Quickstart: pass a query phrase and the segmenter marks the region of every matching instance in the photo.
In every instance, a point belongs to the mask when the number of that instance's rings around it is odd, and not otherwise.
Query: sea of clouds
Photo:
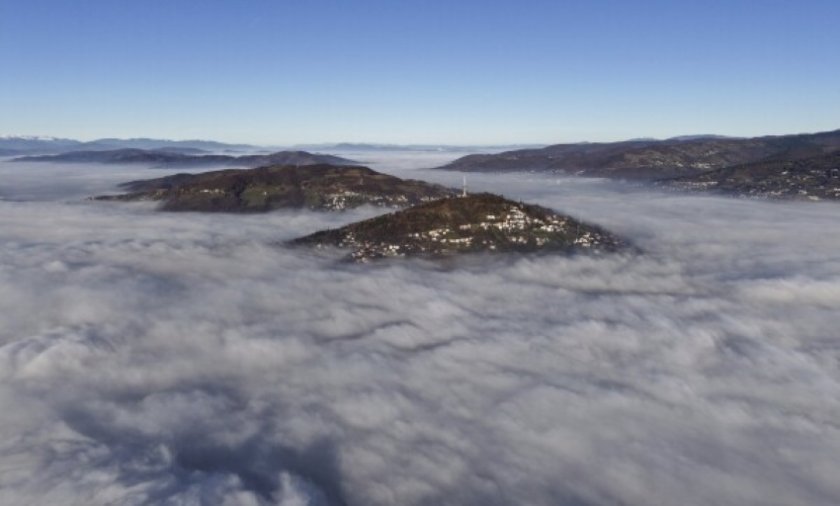
[[[377,214],[369,207],[344,214],[283,212],[252,216],[155,213],[151,205],[85,201],[85,196],[114,191],[117,182],[169,173],[134,167],[0,163],[0,504],[379,505],[837,505],[840,499],[840,205],[829,203],[780,203],[672,193],[608,182],[532,174],[468,175],[471,191],[491,190],[566,212],[629,237],[645,254],[596,257],[477,257],[443,265],[415,260],[351,266],[327,255],[279,246],[283,240]],[[462,174],[416,170],[448,161],[450,154],[368,154],[360,158],[379,170],[461,186]]]

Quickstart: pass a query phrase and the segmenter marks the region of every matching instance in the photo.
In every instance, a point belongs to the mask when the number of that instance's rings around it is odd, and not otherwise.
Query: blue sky
[[[840,129],[840,0],[571,1],[255,0],[139,0],[0,0],[0,134],[42,134],[88,139],[104,136],[194,138],[273,144],[340,141],[475,144],[603,140],[702,133],[753,135]]]

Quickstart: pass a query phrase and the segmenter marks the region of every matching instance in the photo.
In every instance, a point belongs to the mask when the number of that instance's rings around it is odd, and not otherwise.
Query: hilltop
[[[243,170],[232,169],[194,174],[181,174],[148,180],[132,181],[120,186],[129,193],[118,195],[98,196],[95,200],[126,201],[151,200],[161,202],[160,210],[167,211],[236,212],[264,212],[282,208],[306,208],[316,210],[341,210],[367,204],[386,207],[403,207],[452,195],[453,191],[442,186],[414,180],[406,180],[374,171],[366,167],[320,164],[304,166],[277,165]]]
[[[322,231],[294,240],[291,244],[321,248],[332,247],[350,250],[350,258],[361,261],[386,257],[409,256],[436,257],[467,253],[491,252],[495,253],[551,251],[567,253],[589,251],[617,251],[630,248],[625,241],[598,227],[583,223],[543,207],[515,202],[494,194],[483,193],[460,197],[445,198],[335,229]]]

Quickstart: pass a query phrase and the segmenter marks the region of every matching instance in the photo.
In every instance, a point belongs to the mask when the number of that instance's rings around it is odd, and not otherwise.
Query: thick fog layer
[[[0,164],[0,504],[565,505],[837,505],[840,499],[840,207],[834,204],[777,203],[664,193],[605,182],[532,175],[468,175],[469,189],[499,191],[595,222],[632,239],[645,253],[640,256],[473,258],[447,265],[402,261],[350,266],[329,256],[279,246],[282,240],[376,214],[375,208],[340,214],[289,212],[244,216],[155,213],[150,205],[84,201],[86,195],[114,190],[116,182],[169,172],[111,166],[6,164]],[[460,185],[462,175],[412,170],[442,163],[445,157],[378,157],[375,168]]]

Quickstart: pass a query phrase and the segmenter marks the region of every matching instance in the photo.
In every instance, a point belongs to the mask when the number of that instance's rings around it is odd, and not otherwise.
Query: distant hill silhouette
[[[259,147],[247,144],[234,144],[203,140],[175,140],[144,138],[121,139],[117,138],[104,138],[85,142],[72,139],[36,136],[0,136],[0,154],[15,155],[38,154],[53,154],[71,151],[94,151],[126,149],[163,150],[171,151],[180,150],[192,150],[196,152],[212,151],[217,152],[226,152],[259,151]]]
[[[262,155],[245,155],[239,156],[225,155],[193,154],[190,148],[171,148],[162,150],[123,149],[98,151],[73,151],[55,155],[25,156],[12,160],[18,162],[53,162],[76,163],[100,163],[113,164],[142,163],[165,167],[192,166],[239,166],[254,167],[266,165],[302,165],[327,164],[345,165],[356,163],[351,160],[331,155],[309,153],[304,151],[283,151]]]

